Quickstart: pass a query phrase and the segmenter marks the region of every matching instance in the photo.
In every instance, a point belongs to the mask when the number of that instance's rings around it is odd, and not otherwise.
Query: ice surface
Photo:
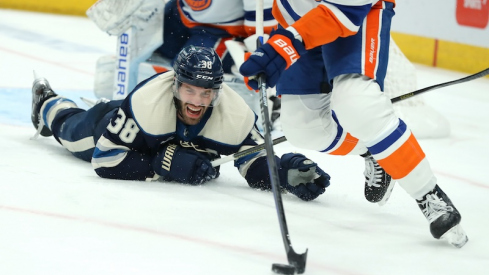
[[[150,183],[101,179],[92,170],[90,165],[73,157],[52,138],[29,139],[35,132],[30,121],[32,70],[45,77],[57,92],[76,100],[84,108],[79,96],[92,97],[95,62],[98,57],[115,51],[115,39],[100,31],[86,18],[4,10],[0,12],[0,274],[119,274],[271,274],[271,263],[287,263],[272,194],[250,189],[231,163],[223,164],[220,178],[204,186],[194,187],[171,183]],[[397,185],[385,207],[368,203],[363,196],[363,160],[358,156],[338,157],[297,149],[286,143],[276,146],[276,154],[294,151],[305,153],[332,176],[332,183],[324,195],[312,202],[303,202],[291,195],[283,196],[289,230],[294,249],[300,254],[309,248],[306,274],[486,274],[489,267],[489,171],[489,78],[428,92],[425,96],[426,102],[450,120],[452,132],[449,138],[420,141],[438,178],[438,182],[462,214],[462,224],[470,240],[461,250],[431,238],[427,222],[414,201]],[[421,66],[417,66],[419,88],[464,77],[464,74]]]

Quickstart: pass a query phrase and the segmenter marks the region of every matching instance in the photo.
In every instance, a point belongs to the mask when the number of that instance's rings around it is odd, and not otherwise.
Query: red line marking
[[[461,181],[470,185],[487,189],[489,189],[489,186],[482,183],[478,182],[462,177],[448,173],[440,171],[435,171],[434,169],[435,174],[438,174],[442,176],[457,180]]]
[[[433,67],[437,67],[437,59],[439,43],[438,39],[435,39],[434,42],[435,42],[434,46],[433,61]]]
[[[0,47],[1,52],[2,51],[9,52],[7,53],[18,55],[27,58],[51,64],[68,69],[73,71],[92,76],[94,75],[94,73],[89,71],[81,70],[75,67],[71,67],[64,64],[63,63],[55,62],[45,59],[40,58],[36,56],[30,55],[24,54],[26,53],[18,52],[13,50]]]
[[[148,228],[125,224],[84,217],[80,217],[63,214],[22,208],[3,205],[0,205],[0,209],[21,213],[48,217],[66,220],[89,223],[123,230],[127,230],[155,235],[161,237],[173,238],[197,244],[242,253],[260,256],[273,260],[274,262],[287,261],[285,255],[281,256],[277,254],[268,253],[244,247],[225,244],[183,235]],[[360,274],[354,272],[330,266],[326,264],[308,261],[306,266],[313,266],[317,269],[324,270],[338,274],[347,275],[355,275]]]
[[[112,228],[139,232],[165,237],[173,238],[209,246],[223,248],[229,250],[237,251],[255,255],[261,255],[277,259],[281,259],[281,257],[277,255],[263,252],[243,247],[234,246],[216,242],[168,232],[126,224],[119,223],[84,217],[80,217],[57,213],[41,211],[9,206],[0,205],[0,209],[42,216],[66,220],[90,223]]]

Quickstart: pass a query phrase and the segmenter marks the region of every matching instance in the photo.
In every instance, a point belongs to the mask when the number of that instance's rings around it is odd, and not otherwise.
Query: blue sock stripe
[[[406,132],[407,128],[406,124],[400,119],[399,120],[399,124],[397,128],[389,135],[381,141],[375,145],[368,148],[371,153],[373,154],[377,154],[382,152],[388,148],[393,144]]]

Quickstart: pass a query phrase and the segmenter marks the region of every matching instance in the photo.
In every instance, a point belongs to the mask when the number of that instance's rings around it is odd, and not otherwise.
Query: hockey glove
[[[254,52],[240,67],[240,72],[243,76],[248,77],[255,76],[261,73],[266,74],[267,87],[274,87],[279,79],[282,72],[293,64],[300,56],[306,52],[305,48],[301,41],[297,40],[292,33],[284,29],[280,28],[272,32],[268,41]],[[258,91],[258,82],[256,78],[248,78],[247,85],[253,89]]]
[[[280,160],[280,175],[281,185],[288,191],[303,200],[308,201],[313,200],[325,192],[325,188],[330,185],[330,176],[317,166],[317,164],[303,155],[294,153],[283,154]]]
[[[153,168],[156,174],[160,175],[165,181],[176,181],[182,183],[194,185],[202,184],[205,182],[218,177],[219,173],[212,166],[208,158],[203,154],[191,149],[186,149],[174,144],[168,144],[163,147],[153,160]]]

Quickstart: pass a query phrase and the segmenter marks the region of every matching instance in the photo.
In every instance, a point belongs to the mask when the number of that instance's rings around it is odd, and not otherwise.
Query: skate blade
[[[452,245],[458,248],[462,247],[468,242],[468,238],[465,232],[459,223],[458,225],[457,225],[453,227],[440,237],[440,239],[445,240]]]
[[[376,203],[380,206],[384,206],[390,197],[393,189],[395,185],[395,180],[392,179],[384,196],[379,202]]]

